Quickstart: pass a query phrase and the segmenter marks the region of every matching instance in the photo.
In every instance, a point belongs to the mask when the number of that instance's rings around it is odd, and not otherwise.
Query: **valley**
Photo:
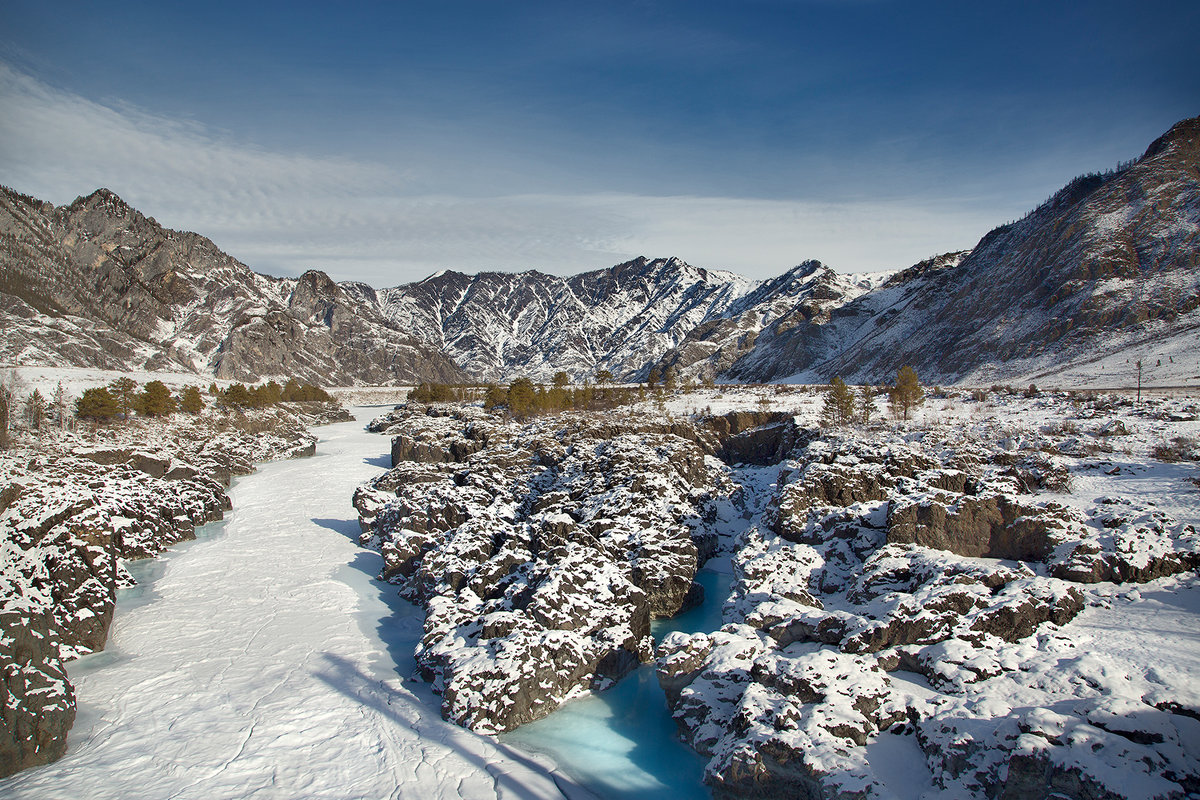
[[[417,282],[379,289],[312,269],[292,278],[261,275],[198,234],[167,229],[103,188],[60,207],[0,186],[0,663],[3,689],[0,794],[16,797],[125,797],[132,781],[152,797],[642,797],[665,791],[719,798],[1187,798],[1200,788],[1200,474],[1200,117],[1177,123],[1131,162],[1072,181],[1027,215],[993,229],[973,247],[874,274],[848,275],[812,259],[763,281],[670,258],[641,258],[572,276],[443,270]],[[296,392],[304,381],[359,405],[353,422],[337,402]],[[924,384],[901,404],[904,370]],[[571,746],[569,731],[590,731],[588,747]]]

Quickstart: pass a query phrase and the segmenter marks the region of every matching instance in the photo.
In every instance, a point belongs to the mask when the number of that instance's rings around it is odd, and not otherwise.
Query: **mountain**
[[[354,282],[336,284],[320,271],[286,279],[258,275],[199,235],[166,230],[103,189],[60,209],[6,189],[0,194],[0,363],[93,366],[120,369],[180,369],[240,380],[287,375],[331,384],[475,380],[504,381],[522,375],[545,381],[561,370],[578,379],[607,369],[623,380],[643,379],[654,366],[688,377],[741,381],[827,382],[836,375],[858,383],[890,380],[901,365],[913,365],[927,382],[1020,380],[1072,374],[1087,382],[1130,371],[1121,364],[1153,356],[1180,365],[1172,375],[1192,377],[1200,336],[1200,118],[1182,121],[1149,146],[1143,156],[1110,172],[1080,176],[1020,220],[991,230],[972,250],[936,256],[902,271],[852,277],[810,260],[771,280],[755,281],[727,272],[694,267],[676,258],[639,259],[566,278],[537,272],[465,274],[446,270],[416,283],[381,289]]]
[[[666,353],[659,361],[660,372],[671,368],[680,376],[708,379],[723,377],[746,356],[772,339],[794,329],[826,325],[840,308],[854,299],[879,287],[892,273],[853,275],[841,274],[817,261],[808,261],[772,280],[766,281],[731,305],[723,314],[695,326],[676,347]]]
[[[59,209],[0,186],[0,363],[90,367],[126,370],[177,370],[249,382],[265,377],[293,377],[326,384],[411,382],[417,380],[460,380],[464,374],[439,351],[411,337],[352,292],[344,291],[323,273],[311,271],[298,278],[275,278],[255,273],[199,234],[168,230],[103,188]]]
[[[1111,172],[1078,177],[1022,219],[990,231],[970,252],[932,259],[897,275],[881,287],[834,309],[825,323],[784,328],[777,325],[758,337],[754,348],[723,373],[729,379],[827,381],[835,375],[858,381],[879,381],[893,377],[900,366],[910,364],[931,381],[989,380],[1057,375],[1068,369],[1100,375],[1118,351],[1135,360],[1156,347],[1160,352],[1191,351],[1190,368],[1196,369],[1195,343],[1200,341],[1200,119],[1195,118],[1180,122],[1153,143],[1141,157]]]
[[[643,375],[654,360],[681,342],[695,326],[722,314],[757,284],[736,274],[693,267],[675,258],[651,260],[640,258],[617,266],[564,278],[531,271],[517,274],[487,272],[472,276],[446,271],[412,284],[379,291],[381,311],[396,323],[442,349],[470,374],[489,380],[507,379],[520,374],[545,380],[561,369],[578,378],[606,368],[620,378],[632,379]]]

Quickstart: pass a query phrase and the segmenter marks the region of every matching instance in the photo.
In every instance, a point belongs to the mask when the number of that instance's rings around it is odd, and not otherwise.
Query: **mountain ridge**
[[[972,250],[942,254],[895,272],[847,276],[811,259],[765,281],[688,264],[678,258],[641,258],[563,278],[533,269],[522,273],[440,271],[413,283],[378,289],[356,280],[338,283],[317,269],[292,279],[260,275],[199,234],[167,230],[104,188],[59,208],[10,189],[0,189],[0,361],[137,369],[176,368],[242,381],[285,374],[325,383],[505,381],[521,375],[545,381],[561,370],[579,380],[606,369],[622,380],[643,380],[654,367],[691,379],[826,382],[836,375],[857,382],[885,382],[905,363],[937,382],[1003,379],[1094,362],[1096,350],[1137,347],[1200,329],[1200,117],[1182,121],[1151,143],[1142,156],[1107,172],[1077,177],[1021,219],[992,229]]]

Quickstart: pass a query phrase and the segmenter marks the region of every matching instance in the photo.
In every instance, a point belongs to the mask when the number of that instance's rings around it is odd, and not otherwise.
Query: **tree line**
[[[162,417],[178,412],[194,415],[202,413],[208,405],[200,389],[193,385],[186,386],[174,395],[162,381],[151,381],[141,386],[130,377],[122,377],[105,386],[85,390],[76,403],[75,413],[78,418],[101,422],[136,416],[151,417]],[[290,379],[282,385],[272,380],[259,385],[247,386],[241,383],[234,383],[222,390],[214,382],[208,389],[210,403],[223,410],[269,407],[283,402],[328,401],[332,399],[328,392],[317,386]]]
[[[409,393],[408,400],[421,403],[450,402],[471,402],[482,400],[484,407],[490,410],[505,410],[518,420],[537,415],[572,410],[603,410],[636,402],[646,397],[646,386],[619,386],[603,385],[613,381],[612,373],[603,370],[596,375],[599,384],[588,383],[572,386],[568,375],[562,371],[557,372],[549,385],[538,384],[526,377],[518,377],[507,385],[491,384],[485,386],[421,383]]]

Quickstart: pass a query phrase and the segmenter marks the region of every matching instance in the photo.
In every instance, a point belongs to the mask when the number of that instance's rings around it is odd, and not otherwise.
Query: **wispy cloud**
[[[771,276],[807,258],[818,258],[842,271],[862,271],[906,266],[934,253],[969,246],[990,226],[1001,221],[969,204],[904,201],[836,203],[736,198],[554,193],[478,197],[470,185],[449,185],[438,195],[416,195],[405,166],[363,159],[273,152],[194,122],[169,119],[119,103],[104,104],[55,88],[0,62],[0,182],[59,204],[104,185],[167,226],[198,231],[255,269],[281,274],[322,267],[338,278],[388,285],[414,280],[438,269],[539,269],[563,274],[610,265],[636,255],[676,255],[697,265],[730,269],[757,277]]]

